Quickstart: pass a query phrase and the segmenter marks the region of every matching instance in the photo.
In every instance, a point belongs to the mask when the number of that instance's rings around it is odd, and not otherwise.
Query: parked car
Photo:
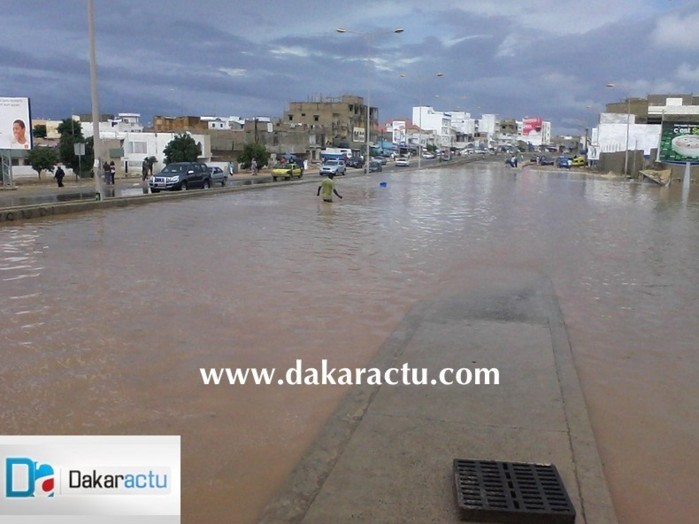
[[[286,180],[291,179],[295,177],[301,179],[303,175],[303,168],[296,164],[284,163],[286,164],[278,164],[272,168],[272,177],[274,181],[282,178]]]
[[[220,167],[214,166],[209,166],[209,171],[211,179],[211,184],[214,185],[220,183],[222,187],[226,185],[228,179],[228,175]]]
[[[178,162],[169,164],[159,173],[151,177],[149,182],[149,186],[152,193],[157,193],[163,190],[185,190],[193,188],[211,188],[211,176],[205,163],[197,162]]]
[[[342,175],[346,175],[346,167],[344,161],[334,159],[330,159],[323,163],[320,169],[319,174],[321,176],[326,176],[332,173],[336,176]]]
[[[583,156],[579,156],[579,155],[574,157],[571,161],[571,166],[574,167],[583,167],[587,165],[586,158]]]
[[[369,172],[381,172],[382,170],[382,163],[375,160],[371,160],[369,164]]]
[[[560,156],[556,161],[556,166],[560,168],[570,168],[571,166],[571,160],[566,156]]]
[[[372,157],[371,160],[374,161],[378,162],[382,165],[386,165],[387,164],[387,160],[386,157],[382,156],[377,156],[379,157]]]
[[[410,162],[408,158],[404,157],[398,157],[395,161],[395,166],[398,167],[408,167],[410,166]]]
[[[544,166],[551,165],[552,167],[555,163],[553,159],[545,155],[541,155],[543,156],[538,157],[538,164]]]
[[[435,158],[435,154],[428,151],[422,154],[422,158],[425,159],[433,159]]]

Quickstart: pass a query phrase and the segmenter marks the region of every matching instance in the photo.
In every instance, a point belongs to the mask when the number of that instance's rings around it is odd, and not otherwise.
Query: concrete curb
[[[66,202],[4,207],[0,208],[0,223],[13,222],[81,212],[95,210],[101,210],[175,200],[192,197],[213,196],[239,191],[264,189],[272,187],[281,187],[292,184],[300,184],[317,182],[317,180],[306,178],[299,180],[272,182],[271,176],[261,175],[257,177],[249,177],[242,179],[243,185],[232,185],[211,190],[194,190],[170,192],[163,192],[156,194],[147,194],[135,196],[108,198],[100,201],[94,200],[81,200]]]
[[[300,184],[317,183],[319,179],[317,170],[311,170],[303,174],[304,178],[285,181],[281,180],[274,183],[271,174],[261,173],[255,176],[249,175],[234,175],[228,180],[237,182],[241,185],[231,185],[211,191],[201,190],[194,190],[182,192],[162,192],[156,195],[151,194],[134,196],[108,198],[101,201],[91,200],[79,200],[68,202],[56,202],[28,205],[0,207],[0,223],[13,223],[19,221],[37,219],[60,215],[96,210],[100,210],[166,201],[197,196],[216,195],[239,191],[255,189],[264,189],[274,187],[282,187],[292,184]],[[456,164],[469,163],[478,159],[460,159],[449,161],[446,165],[436,164],[422,169],[434,169]],[[44,180],[39,182],[32,180],[26,187],[37,188],[48,186],[53,186],[54,182]],[[362,169],[347,174],[341,178],[352,178],[360,176],[374,176],[379,173],[364,173]],[[117,182],[129,181],[139,181],[138,176],[131,179],[118,179]],[[89,183],[78,185],[90,188]],[[12,188],[6,189],[17,190],[17,184]]]

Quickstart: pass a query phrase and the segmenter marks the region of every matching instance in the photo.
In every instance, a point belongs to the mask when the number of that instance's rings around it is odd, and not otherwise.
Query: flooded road
[[[346,198],[332,205],[317,202],[315,184],[261,189],[0,226],[1,353],[0,382],[0,434],[182,434],[183,522],[251,523],[314,438],[347,389],[340,386],[203,386],[199,368],[292,368],[297,358],[310,367],[327,358],[334,367],[365,367],[414,303],[463,292],[521,269],[550,277],[559,298],[619,520],[624,524],[657,524],[673,514],[673,523],[694,523],[699,510],[696,487],[699,483],[699,322],[699,187],[684,195],[680,183],[667,188],[527,170],[516,176],[499,165],[477,164],[421,172],[409,171],[338,180],[338,191]]]

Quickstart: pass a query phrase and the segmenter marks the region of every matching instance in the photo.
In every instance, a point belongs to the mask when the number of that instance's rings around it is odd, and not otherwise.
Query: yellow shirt
[[[333,191],[335,184],[334,180],[328,178],[324,178],[321,183],[321,195],[324,200],[328,200],[332,201]]]

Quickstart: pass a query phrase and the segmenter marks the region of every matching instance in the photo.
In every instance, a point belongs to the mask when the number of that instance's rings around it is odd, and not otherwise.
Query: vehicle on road
[[[382,163],[375,160],[372,160],[369,164],[369,172],[381,172],[382,170]]]
[[[205,163],[198,162],[179,162],[169,164],[159,173],[151,177],[149,182],[149,186],[152,193],[157,193],[164,190],[186,190],[194,188],[203,188],[207,189],[211,187],[211,176]]]
[[[357,168],[362,168],[364,165],[363,157],[355,156],[354,157],[350,157],[346,162],[346,167]]]
[[[208,169],[210,174],[211,180],[211,185],[220,184],[223,188],[227,183],[228,179],[228,175],[220,167],[214,166],[210,166]]]
[[[301,179],[304,171],[303,168],[296,164],[284,163],[286,164],[278,164],[273,167],[272,171],[272,175],[273,181],[277,181],[279,179],[289,180],[293,178],[297,178]]]
[[[543,155],[539,157],[538,162],[539,165],[546,166],[548,165],[553,166],[554,164],[555,163],[553,159],[545,155]]]
[[[398,167],[408,167],[410,166],[410,162],[408,158],[404,157],[398,157],[395,161],[395,166]]]
[[[422,154],[422,158],[425,159],[433,159],[435,158],[435,154],[430,152],[425,152]]]
[[[571,166],[571,161],[569,157],[565,156],[561,156],[557,158],[556,162],[556,166],[560,168],[568,168],[568,170]]]
[[[326,176],[332,173],[333,175],[337,176],[346,174],[346,167],[344,161],[337,159],[331,159],[324,162],[321,167],[319,173],[320,176]]]

